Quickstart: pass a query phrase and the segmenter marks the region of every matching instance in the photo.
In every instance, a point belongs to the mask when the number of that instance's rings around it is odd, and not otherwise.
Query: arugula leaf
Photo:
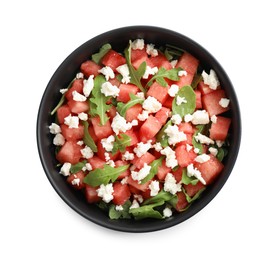
[[[187,173],[187,169],[185,168],[183,168],[182,175],[182,183],[186,185],[190,184],[195,185],[197,184],[199,180],[193,177],[188,177]]]
[[[148,199],[144,201],[142,205],[145,205],[154,204],[162,201],[165,202],[169,201],[174,197],[178,195],[173,195],[170,193],[163,190],[161,190],[157,195]]]
[[[102,184],[107,185],[110,181],[113,182],[117,179],[120,174],[125,171],[129,168],[129,165],[125,165],[115,168],[112,167],[106,164],[105,163],[104,168],[100,169],[99,168],[92,171],[87,174],[84,179],[84,183],[85,183],[91,186],[96,187]]]
[[[158,167],[162,165],[162,161],[164,160],[165,156],[161,156],[160,158],[155,160],[151,163],[150,164],[151,168],[149,173],[145,178],[141,180],[142,185],[143,184],[150,180],[156,175],[158,171]]]
[[[108,42],[107,44],[105,44],[100,48],[99,52],[92,55],[91,58],[95,63],[99,64],[101,60],[105,55],[112,47]]]
[[[115,136],[115,142],[113,144],[112,154],[115,154],[119,149],[120,151],[121,152],[125,152],[127,146],[130,146],[131,142],[131,137],[123,133],[122,132],[119,136]]]
[[[197,73],[198,74],[195,74],[192,82],[191,85],[191,86],[194,90],[197,86],[203,79],[202,75]]]
[[[186,195],[186,200],[187,198],[188,203],[190,203],[194,201],[199,198],[202,193],[206,188],[205,186],[204,188],[203,188],[196,193],[192,198],[187,194],[184,188],[182,188],[183,193]]]
[[[131,218],[131,215],[129,213],[129,209],[131,205],[131,204],[130,200],[127,200],[123,206],[122,205],[123,209],[124,210],[119,211],[115,209],[116,205],[112,204],[109,209],[109,218],[112,219],[121,219],[119,218],[127,219]]]
[[[183,117],[188,114],[192,114],[194,111],[196,107],[196,96],[194,91],[191,86],[184,86],[179,90],[174,99],[172,105],[172,110],[173,114],[178,114],[182,117]],[[188,102],[177,105],[177,98],[178,96],[184,98]]]
[[[194,147],[195,148],[199,149],[199,154],[202,154],[203,152],[203,145],[200,143],[196,141],[195,136],[199,135],[198,134],[198,133],[202,133],[204,131],[205,125],[197,125],[196,127],[197,129],[193,135],[192,142],[192,143]]]
[[[227,155],[228,151],[226,148],[221,147],[216,149],[218,149],[218,152],[216,156],[219,161],[222,161],[226,155]]]
[[[110,108],[112,106],[105,103],[110,99],[109,95],[107,98],[104,94],[101,93],[101,88],[102,84],[106,81],[103,75],[98,75],[94,80],[94,87],[91,94],[92,96],[89,100],[90,110],[89,108],[89,113],[93,116],[99,116],[101,125],[103,125],[107,122],[109,118],[106,113]]]
[[[177,81],[180,79],[178,75],[178,72],[182,69],[180,68],[175,68],[168,70],[167,70],[163,67],[161,67],[155,75],[150,79],[146,85],[148,86],[152,85],[152,84],[156,79],[157,83],[164,87],[166,87],[168,84],[165,80],[164,78],[171,79],[169,80]]]
[[[80,162],[76,163],[78,164],[71,165],[70,172],[72,174],[74,174],[82,170],[82,169],[85,165],[87,162],[85,159],[84,161]]]
[[[96,145],[93,139],[89,133],[88,129],[89,125],[87,121],[83,121],[84,129],[84,135],[83,140],[86,145],[90,147],[93,152],[97,152],[98,150]]]
[[[129,213],[133,215],[134,216],[136,220],[147,218],[151,218],[162,219],[164,218],[162,214],[157,210],[153,209],[156,207],[160,206],[164,204],[164,201],[162,200],[158,202],[157,203],[143,206],[136,208],[129,209]]]
[[[58,109],[62,106],[65,100],[65,97],[66,91],[62,96],[60,100],[56,106],[51,112],[51,113],[49,114],[54,115]],[[67,90],[70,89],[73,83],[76,78],[74,78],[69,84],[67,88]]]
[[[117,105],[117,110],[121,116],[125,117],[127,110],[131,107],[137,104],[142,104],[144,101],[144,99],[138,97],[132,93],[129,94],[130,98],[130,99],[131,100],[126,103],[118,102]]]
[[[124,54],[126,59],[126,62],[128,66],[130,75],[130,83],[131,83],[137,86],[141,91],[145,93],[146,91],[142,85],[141,82],[141,80],[146,70],[146,62],[141,63],[137,71],[135,68],[134,68],[131,62],[131,42],[130,40],[129,47],[124,50]]]
[[[158,133],[156,137],[157,142],[160,142],[162,147],[167,147],[169,145],[168,142],[168,138],[169,138],[165,132],[166,128],[170,125],[170,126],[172,125],[172,121],[170,119],[162,128]]]

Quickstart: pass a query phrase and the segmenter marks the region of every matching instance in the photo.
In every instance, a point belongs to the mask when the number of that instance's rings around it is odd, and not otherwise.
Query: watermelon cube
[[[231,122],[231,119],[229,118],[224,117],[220,116],[217,116],[217,118],[216,123],[212,123],[210,130],[210,138],[216,140],[224,141],[226,139]]]

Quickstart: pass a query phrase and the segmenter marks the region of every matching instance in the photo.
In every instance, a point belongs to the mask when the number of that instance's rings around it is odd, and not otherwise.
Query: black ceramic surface
[[[81,215],[91,221],[104,227],[120,231],[131,232],[147,232],[159,230],[171,227],[188,219],[198,212],[204,207],[213,199],[223,186],[227,180],[234,166],[239,150],[241,134],[241,124],[239,106],[235,92],[231,82],[224,70],[218,62],[210,53],[197,43],[185,36],[170,30],[158,27],[144,26],[132,26],[117,29],[107,32],[93,38],[82,45],[73,52],[66,58],[53,75],[46,88],[42,98],[38,113],[37,124],[37,141],[40,158],[45,172],[50,182],[56,191],[65,202],[73,209]],[[101,210],[97,206],[88,204],[82,194],[74,190],[68,185],[63,176],[59,174],[59,170],[56,166],[57,162],[54,155],[53,135],[50,135],[48,126],[55,120],[50,114],[51,110],[55,107],[61,96],[59,90],[68,86],[71,81],[79,70],[81,63],[90,58],[93,53],[97,52],[102,45],[109,42],[115,50],[122,52],[130,39],[133,40],[138,38],[143,38],[146,43],[153,43],[157,47],[169,44],[186,50],[199,59],[203,68],[207,71],[211,68],[215,70],[223,88],[230,100],[232,123],[230,131],[231,139],[231,144],[228,155],[224,160],[225,167],[216,182],[205,190],[200,199],[195,201],[187,210],[181,213],[175,214],[171,217],[164,220],[146,219],[140,221],[130,220],[110,220],[106,213]]]

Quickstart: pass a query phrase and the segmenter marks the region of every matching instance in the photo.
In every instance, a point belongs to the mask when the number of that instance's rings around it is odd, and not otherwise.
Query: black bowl
[[[37,137],[38,149],[41,161],[46,174],[50,182],[56,191],[65,202],[73,209],[81,215],[95,223],[108,228],[120,231],[131,232],[146,232],[164,229],[175,225],[188,219],[205,207],[216,195],[226,182],[234,166],[239,150],[241,134],[241,123],[239,106],[235,92],[231,82],[224,70],[215,58],[206,50],[197,43],[185,36],[170,30],[158,27],[144,26],[131,26],[117,29],[107,32],[93,38],[82,45],[69,55],[58,68],[52,77],[47,86],[42,98],[38,113],[37,124]],[[54,154],[55,147],[52,143],[53,137],[49,133],[48,127],[54,120],[50,113],[60,99],[60,94],[59,89],[64,88],[68,85],[79,70],[81,63],[90,58],[92,53],[98,52],[99,48],[106,43],[110,43],[115,50],[122,52],[130,39],[135,40],[133,39],[142,38],[148,43],[152,43],[158,46],[163,46],[167,43],[186,50],[199,59],[202,66],[207,72],[211,68],[215,70],[223,88],[224,88],[231,104],[230,116],[232,117],[232,123],[230,132],[231,144],[228,155],[224,160],[225,168],[214,184],[207,188],[200,199],[195,201],[187,210],[164,220],[148,219],[139,221],[131,220],[110,220],[106,213],[94,205],[87,204],[82,194],[70,188],[64,178],[59,172]]]

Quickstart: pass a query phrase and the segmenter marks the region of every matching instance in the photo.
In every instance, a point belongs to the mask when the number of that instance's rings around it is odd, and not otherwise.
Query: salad
[[[56,147],[56,157],[60,174],[66,177],[68,184],[78,192],[82,192],[87,203],[94,203],[107,212],[111,219],[128,218],[142,219],[147,218],[164,219],[187,209],[220,174],[224,168],[223,159],[227,155],[229,143],[228,139],[231,119],[226,112],[230,109],[229,100],[214,70],[204,70],[198,60],[187,51],[168,45],[157,48],[152,43],[145,43],[143,39],[137,39],[128,43],[123,53],[116,52],[110,44],[103,45],[97,53],[92,54],[91,58],[81,64],[79,71],[69,85],[60,90],[62,97],[51,113],[57,119],[49,127],[50,133],[54,136],[53,143]]]

